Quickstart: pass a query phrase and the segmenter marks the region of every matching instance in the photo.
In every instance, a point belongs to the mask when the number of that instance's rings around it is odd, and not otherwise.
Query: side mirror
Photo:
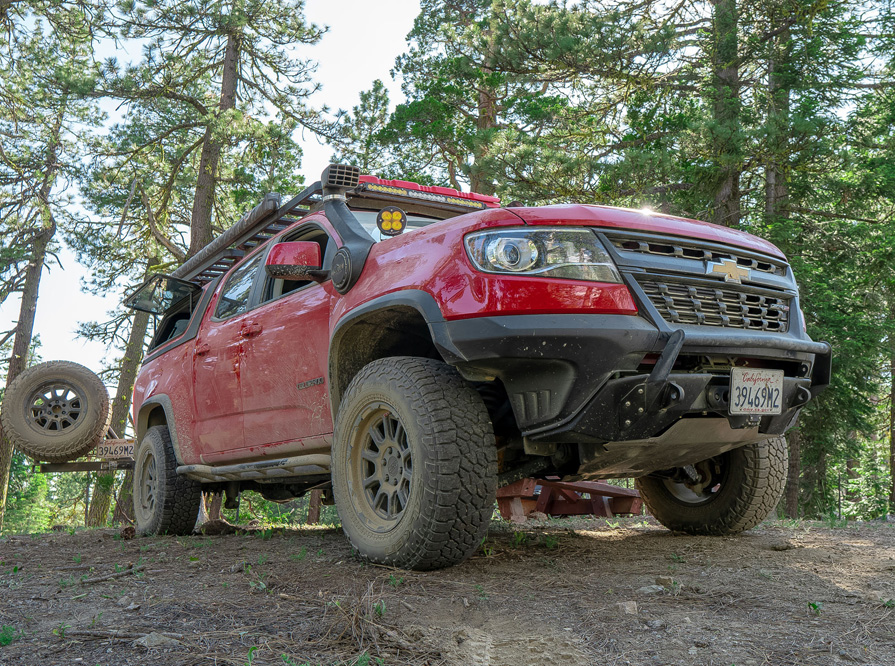
[[[283,242],[274,245],[268,255],[265,268],[268,275],[275,279],[282,279],[294,281],[313,280],[318,280],[326,278],[326,272],[321,270],[322,263],[320,246],[317,242],[303,241]]]

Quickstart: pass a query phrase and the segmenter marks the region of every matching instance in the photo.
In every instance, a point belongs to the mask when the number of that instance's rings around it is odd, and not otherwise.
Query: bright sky
[[[337,0],[305,0],[306,19],[319,25],[328,25],[330,29],[318,45],[301,50],[301,54],[320,63],[315,78],[323,88],[311,102],[318,106],[327,105],[331,110],[349,109],[357,103],[360,91],[368,89],[377,77],[389,88],[393,104],[400,99],[400,83],[391,80],[389,72],[406,45],[405,39],[419,10],[419,0]],[[110,360],[118,353],[100,344],[76,337],[78,322],[104,319],[106,312],[119,308],[120,294],[101,298],[81,292],[80,285],[87,272],[69,251],[65,250],[59,255],[64,269],[43,270],[35,328],[43,343],[40,352],[43,360],[72,360],[99,372],[106,357]],[[302,171],[306,182],[316,181],[332,155],[332,149],[308,136],[303,145]],[[10,329],[18,318],[19,300],[10,298],[0,309],[0,331]],[[124,60],[126,55],[118,53],[119,60]]]

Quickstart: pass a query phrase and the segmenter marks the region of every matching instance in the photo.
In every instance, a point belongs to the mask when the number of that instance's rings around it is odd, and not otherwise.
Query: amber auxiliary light
[[[396,236],[401,234],[405,230],[407,221],[406,213],[400,208],[393,206],[388,206],[380,210],[376,219],[377,227],[382,234],[388,236]]]

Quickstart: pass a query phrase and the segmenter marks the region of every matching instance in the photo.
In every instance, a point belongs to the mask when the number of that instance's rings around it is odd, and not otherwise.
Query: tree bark
[[[473,163],[470,167],[470,183],[471,191],[492,196],[495,192],[495,186],[483,164],[484,159],[488,156],[490,146],[489,133],[497,125],[497,103],[495,91],[483,83],[478,93],[478,111],[476,123],[478,135],[476,143],[477,148]],[[484,73],[489,74],[487,68]]]
[[[796,519],[799,517],[799,493],[801,462],[801,433],[797,430],[792,430],[787,435],[787,439],[789,451],[789,457],[787,473],[787,481],[785,489],[785,503],[784,512],[787,518]]]
[[[712,0],[713,10],[712,64],[713,71],[711,90],[713,105],[713,122],[711,133],[713,160],[717,174],[714,180],[711,194],[713,199],[711,221],[717,224],[733,227],[740,225],[740,178],[742,167],[742,157],[740,133],[740,86],[738,66],[738,13],[736,0]]]
[[[126,429],[128,413],[130,409],[134,382],[144,354],[144,343],[150,314],[136,310],[132,326],[119,368],[118,385],[112,407],[111,427],[118,436],[124,438]],[[93,498],[87,520],[87,525],[93,527],[105,526],[114,494],[114,481],[115,473],[98,477],[94,487]],[[125,503],[120,512],[116,506],[117,522],[130,521],[127,504],[132,496],[132,475],[129,470],[125,475],[122,488],[119,492],[119,503]],[[150,258],[147,262],[146,277],[152,274],[159,262],[157,258]]]
[[[219,159],[223,146],[223,140],[215,127],[221,114],[235,107],[241,45],[241,35],[232,32],[228,37],[224,56],[219,113],[205,129],[191,219],[191,234],[188,258],[194,256],[213,239],[212,215]]]
[[[771,46],[771,51],[768,61],[768,103],[766,125],[766,151],[769,156],[765,168],[765,212],[769,222],[788,213],[788,171],[786,167],[789,155],[788,144],[790,118],[791,62],[790,29],[786,28],[777,35]]]
[[[889,513],[895,513],[895,341],[890,341],[890,380],[889,411],[889,458],[888,463],[890,483],[889,502]],[[895,287],[889,287],[889,314],[890,322],[895,321]]]

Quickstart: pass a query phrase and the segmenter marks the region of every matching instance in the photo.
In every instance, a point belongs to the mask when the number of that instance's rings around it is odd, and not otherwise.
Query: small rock
[[[770,549],[774,551],[784,551],[796,548],[791,542],[787,541],[779,541],[770,545]]]
[[[645,623],[649,628],[658,630],[664,626],[664,622],[661,620],[655,619],[657,620],[650,620]]]
[[[180,641],[164,636],[155,632],[152,632],[141,638],[134,641],[135,644],[148,648],[165,647],[170,646],[179,645]]]
[[[660,585],[648,585],[637,589],[637,593],[644,594],[648,594],[648,595],[661,593],[665,591],[664,587]]]
[[[128,606],[131,602],[131,600],[126,596],[122,596],[124,597],[119,598],[116,603],[120,606]]]
[[[637,615],[638,610],[636,601],[626,601],[617,603],[616,605],[622,615]]]
[[[671,588],[674,582],[672,578],[668,576],[660,576],[655,578],[655,583],[665,588]]]
[[[141,605],[135,602],[126,607],[125,611],[135,611],[140,609]]]
[[[692,647],[688,649],[688,654],[691,655],[696,655],[698,652],[697,648],[693,647]]]

